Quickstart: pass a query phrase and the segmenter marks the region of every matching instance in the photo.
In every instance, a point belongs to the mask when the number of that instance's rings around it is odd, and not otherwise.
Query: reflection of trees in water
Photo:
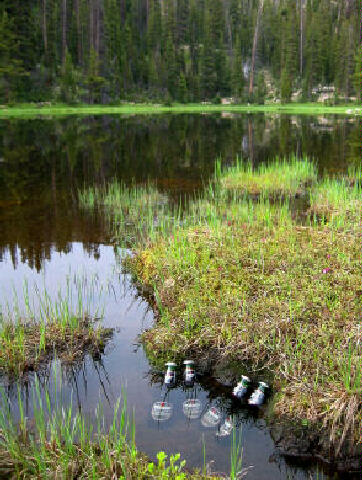
[[[166,115],[146,117],[142,116],[127,117],[106,116],[98,117],[72,117],[48,120],[4,120],[0,122],[0,225],[2,233],[0,244],[1,256],[8,248],[14,261],[27,261],[31,267],[39,269],[44,259],[51,257],[50,241],[57,251],[67,252],[71,241],[97,243],[105,240],[106,226],[102,215],[93,215],[78,211],[76,189],[93,183],[100,184],[115,176],[126,181],[137,180],[158,179],[160,188],[179,194],[194,190],[213,174],[215,159],[220,155],[225,163],[232,163],[237,155],[245,158],[249,156],[255,165],[276,155],[287,156],[294,152],[313,157],[319,164],[321,171],[328,167],[332,172],[345,167],[351,163],[359,164],[361,151],[360,122],[329,117],[327,132],[324,117],[273,115],[234,115],[230,117],[219,115]],[[20,255],[15,254],[18,244]]]

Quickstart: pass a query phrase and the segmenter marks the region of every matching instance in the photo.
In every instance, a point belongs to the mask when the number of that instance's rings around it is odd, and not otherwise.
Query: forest
[[[184,103],[206,101],[221,103],[221,98],[230,97],[234,103],[263,103],[267,100],[285,103],[295,100],[303,102],[316,100],[316,92],[320,86],[329,87],[333,94],[332,103],[359,100],[361,92],[361,59],[359,9],[357,0],[100,0],[2,0],[0,7],[0,103],[43,102],[118,104],[124,102]]]

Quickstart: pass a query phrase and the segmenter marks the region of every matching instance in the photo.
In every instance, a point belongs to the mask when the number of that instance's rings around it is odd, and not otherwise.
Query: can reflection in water
[[[201,419],[201,422],[204,427],[214,427],[218,425],[220,423],[221,419],[221,413],[219,409],[215,407],[211,407],[210,409],[205,412]]]
[[[218,436],[222,437],[227,436],[231,434],[233,428],[233,424],[232,417],[228,416],[225,420],[223,424],[221,425],[219,431],[215,434]]]
[[[173,405],[167,402],[155,402],[152,407],[152,418],[156,421],[165,421],[170,419],[172,415],[173,411]]]
[[[188,419],[195,419],[200,417],[202,407],[201,402],[197,399],[190,399],[183,402],[183,411],[185,415]]]

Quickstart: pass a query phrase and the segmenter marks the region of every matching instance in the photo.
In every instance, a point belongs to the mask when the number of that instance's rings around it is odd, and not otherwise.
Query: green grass
[[[272,162],[268,164],[262,164],[256,168],[253,168],[252,164],[237,160],[236,165],[222,172],[218,163],[217,166],[217,182],[220,182],[222,188],[236,191],[240,194],[254,195],[258,195],[262,194],[274,196],[288,195],[293,196],[304,192],[306,185],[315,181],[317,177],[316,167],[312,162],[307,159],[300,160],[295,157],[287,159],[276,159]]]
[[[33,393],[34,417],[31,421],[26,416],[20,393],[18,396],[19,402],[20,422],[14,422],[4,391],[0,391],[0,472],[4,478],[28,480],[36,478],[46,480],[50,478],[107,480],[120,479],[128,480],[161,479],[186,480],[210,479],[213,477],[185,471],[185,462],[180,460],[180,454],[167,456],[164,452],[157,453],[157,462],[152,462],[137,450],[135,444],[135,431],[133,422],[128,419],[125,400],[121,406],[120,398],[116,403],[112,422],[107,428],[100,404],[96,410],[96,417],[93,422],[82,413],[77,410],[73,404],[64,405],[55,391],[55,396],[47,390],[41,392],[37,379]]]
[[[342,227],[349,224],[358,225],[361,223],[362,215],[362,197],[361,172],[358,170],[349,170],[348,178],[325,178],[314,188],[310,191],[310,213],[314,216],[334,225]]]
[[[114,106],[106,105],[79,105],[75,106],[67,105],[55,105],[39,107],[33,104],[16,105],[8,108],[0,108],[0,118],[23,117],[51,116],[64,115],[98,115],[115,114],[117,115],[171,113],[198,113],[207,112],[214,113],[223,111],[247,113],[282,113],[314,115],[327,114],[356,115],[362,115],[362,110],[359,105],[350,104],[345,105],[329,106],[312,103],[301,104],[295,103],[290,104],[246,105],[224,105],[202,104],[175,104],[171,106],[164,106],[160,104],[126,104]]]
[[[153,207],[135,203],[134,216],[144,225],[143,232],[133,245],[137,255],[127,262],[138,280],[152,288],[158,313],[157,321],[152,329],[142,334],[145,345],[152,356],[184,356],[190,353],[204,355],[211,350],[221,357],[253,362],[255,367],[270,367],[275,373],[274,387],[277,392],[273,414],[320,430],[321,435],[329,434],[329,446],[336,457],[357,444],[362,426],[361,404],[362,384],[362,353],[356,341],[360,334],[361,291],[360,272],[360,213],[362,190],[360,182],[343,179],[317,181],[313,164],[306,159],[299,161],[292,159],[276,161],[252,171],[250,165],[237,164],[234,168],[222,171],[217,163],[215,180],[182,211],[164,205],[155,230],[153,222]],[[311,205],[298,215],[293,215],[289,197],[302,189],[309,194]],[[325,198],[329,201],[326,218],[317,215],[317,209],[323,209]],[[238,180],[226,195],[225,179]],[[301,224],[295,219],[302,218],[307,213],[307,220]],[[350,171],[349,177],[358,173]],[[253,193],[261,193],[256,199]],[[111,197],[118,198],[114,191]]]
[[[36,370],[42,366],[55,354],[62,360],[68,362],[76,361],[83,357],[86,352],[99,353],[103,351],[107,337],[111,336],[111,331],[96,324],[102,314],[98,307],[92,308],[95,298],[100,302],[103,287],[99,287],[93,280],[77,277],[72,280],[68,277],[66,292],[59,291],[54,299],[46,290],[40,292],[38,288],[29,293],[28,284],[24,284],[22,299],[15,291],[13,301],[1,306],[0,315],[0,372],[13,376],[20,376],[29,371]]]
[[[167,196],[159,192],[156,187],[150,184],[127,186],[125,184],[114,181],[106,185],[99,187],[92,187],[83,189],[77,192],[80,205],[86,209],[100,209],[105,215],[112,227],[113,234],[121,245],[128,248],[143,240],[147,241],[155,236],[160,230],[164,231],[176,222],[175,216],[179,219],[180,213],[178,206],[170,207]]]

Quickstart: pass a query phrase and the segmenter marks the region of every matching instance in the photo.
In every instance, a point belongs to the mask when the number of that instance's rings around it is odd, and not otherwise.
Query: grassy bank
[[[145,223],[153,235],[143,236],[131,265],[138,278],[153,290],[159,318],[154,327],[143,335],[146,346],[153,355],[175,357],[189,353],[204,355],[210,350],[218,352],[218,356],[251,361],[256,366],[267,366],[273,369],[275,377],[274,415],[329,433],[329,443],[323,447],[333,459],[346,455],[359,443],[361,430],[362,356],[359,342],[361,302],[360,267],[361,238],[360,233],[362,191],[357,172],[351,173],[344,179],[326,179],[317,181],[313,165],[309,162],[292,160],[288,166],[282,160],[254,171],[240,164],[226,171],[218,169],[213,183],[201,198],[192,202],[182,217],[172,210],[157,219],[158,229],[150,228],[155,219],[151,214]],[[303,222],[293,220],[289,198],[297,193],[302,194],[307,204],[298,217]],[[283,192],[282,198],[269,195]],[[110,195],[108,205],[117,197]],[[257,199],[248,195],[258,193]]]
[[[0,320],[0,373],[4,373],[10,376],[20,376],[27,372],[36,370],[41,367],[54,355],[66,362],[71,362],[81,359],[87,352],[98,355],[103,351],[107,338],[111,336],[111,330],[103,328],[96,324],[102,314],[100,310],[91,308],[92,298],[101,299],[101,289],[91,280],[76,278],[73,284],[69,280],[66,293],[59,291],[56,298],[52,298],[46,290],[40,292],[37,288],[29,294],[28,284],[24,284],[22,299],[15,295],[11,302],[1,307]]]
[[[261,113],[272,114],[279,113],[294,114],[317,115],[331,114],[344,115],[362,115],[362,110],[360,106],[353,104],[330,106],[313,103],[300,104],[298,103],[292,103],[288,104],[248,105],[227,105],[205,104],[174,104],[171,106],[167,106],[159,104],[124,104],[115,106],[105,105],[45,105],[26,104],[0,108],[0,118],[29,118],[41,116],[89,115],[106,115],[110,114],[119,115],[177,113],[211,113],[224,112],[247,113]]]
[[[0,478],[29,480],[34,479],[61,479],[68,480],[83,479],[104,480],[123,479],[132,480],[152,479],[195,480],[216,478],[202,473],[188,473],[185,469],[185,462],[180,460],[180,454],[168,456],[163,452],[158,453],[156,462],[151,461],[136,449],[134,437],[134,427],[127,417],[126,404],[120,405],[120,399],[116,404],[112,421],[107,428],[102,412],[101,405],[96,409],[96,420],[92,425],[86,416],[75,409],[73,405],[63,405],[56,394],[55,399],[48,390],[43,401],[40,391],[39,384],[36,382],[33,394],[34,420],[30,421],[26,417],[20,394],[19,403],[20,422],[14,422],[4,391],[0,391]]]

